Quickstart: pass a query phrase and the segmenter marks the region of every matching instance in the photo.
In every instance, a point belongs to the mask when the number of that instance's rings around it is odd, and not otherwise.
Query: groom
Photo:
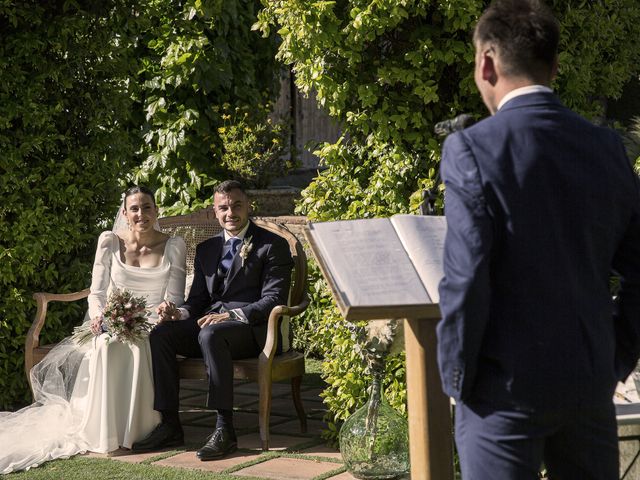
[[[185,442],[178,414],[179,400],[179,370],[176,354],[191,357],[203,357],[207,369],[209,386],[207,406],[218,411],[216,429],[196,455],[202,461],[220,458],[238,449],[233,423],[233,360],[258,356],[266,340],[266,322],[273,307],[287,303],[293,263],[287,242],[279,236],[255,225],[249,219],[249,199],[238,181],[225,181],[216,188],[214,196],[214,210],[218,221],[225,231],[199,244],[196,248],[193,283],[186,303],[177,309],[172,304],[162,304],[159,309],[160,322],[150,335],[155,387],[154,408],[162,413],[162,423],[146,438],[133,444],[132,450],[140,452],[181,445]]]

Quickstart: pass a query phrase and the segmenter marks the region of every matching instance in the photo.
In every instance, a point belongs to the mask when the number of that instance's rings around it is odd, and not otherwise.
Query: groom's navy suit
[[[560,104],[554,94],[541,92],[518,96],[508,101],[495,115],[448,137],[443,148],[441,175],[446,186],[445,209],[448,225],[444,257],[445,276],[439,287],[442,319],[438,326],[438,357],[444,391],[467,410],[456,411],[460,439],[476,426],[472,418],[481,419],[497,410],[515,412],[517,419],[507,418],[497,430],[483,432],[489,448],[504,449],[505,458],[515,453],[500,444],[505,435],[541,435],[542,428],[531,432],[513,427],[521,413],[534,415],[534,422],[555,418],[566,419],[586,409],[601,409],[606,432],[616,434],[612,398],[617,380],[624,380],[634,367],[640,352],[640,195],[637,180],[618,136],[609,129],[596,127]],[[612,269],[622,277],[621,289],[614,303],[608,282]],[[587,439],[600,434],[588,426]],[[581,449],[579,442],[566,448]]]
[[[153,330],[150,338],[153,360],[155,391],[155,409],[161,411],[178,411],[179,379],[176,354],[192,357],[203,357],[209,377],[208,407],[219,409],[231,409],[233,404],[233,359],[257,356],[262,349],[266,338],[266,324],[270,311],[277,305],[287,304],[293,264],[288,244],[283,238],[250,222],[244,238],[246,245],[250,243],[251,249],[244,261],[240,253],[236,254],[226,276],[219,268],[225,241],[224,232],[201,243],[196,248],[193,283],[187,301],[181,306],[190,312],[187,320],[163,322]],[[200,328],[197,323],[198,318],[210,313],[219,313],[240,309],[249,323],[234,320],[230,320]]]

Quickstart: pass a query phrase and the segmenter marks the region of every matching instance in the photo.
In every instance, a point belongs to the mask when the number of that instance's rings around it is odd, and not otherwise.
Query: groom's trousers
[[[262,347],[257,345],[252,329],[256,328],[238,321],[231,320],[209,325],[201,329],[198,325],[196,318],[179,321],[166,321],[156,326],[150,335],[155,390],[154,409],[161,411],[177,412],[179,405],[179,365],[175,355],[204,359],[208,376],[208,394],[207,407],[214,409],[233,409],[233,360],[253,357],[257,357]]]

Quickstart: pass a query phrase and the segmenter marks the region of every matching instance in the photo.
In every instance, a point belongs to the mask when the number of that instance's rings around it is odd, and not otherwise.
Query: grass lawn
[[[179,468],[173,468],[144,464],[134,464],[106,459],[87,458],[82,456],[77,456],[70,459],[48,462],[37,468],[5,476],[7,480],[118,480],[203,480],[207,479],[226,480],[239,480],[243,478],[237,476],[211,473]]]

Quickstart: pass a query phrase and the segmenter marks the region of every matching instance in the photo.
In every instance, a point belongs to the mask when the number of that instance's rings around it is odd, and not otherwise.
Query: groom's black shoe
[[[221,458],[237,450],[237,438],[236,440],[235,430],[222,427],[218,427],[207,440],[206,444],[199,450],[196,453],[197,458],[203,461],[213,460]]]
[[[176,447],[184,445],[184,435],[181,426],[174,426],[167,423],[160,423],[148,436],[141,440],[132,444],[132,451],[137,453],[157,450],[170,447]]]

